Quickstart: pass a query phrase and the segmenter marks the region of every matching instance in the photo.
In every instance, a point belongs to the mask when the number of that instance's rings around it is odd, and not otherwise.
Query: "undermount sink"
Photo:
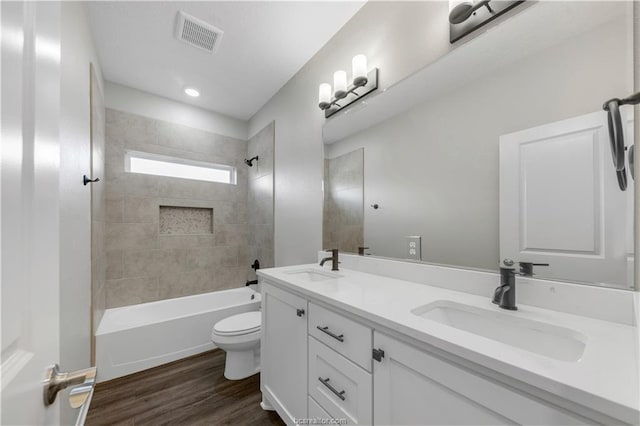
[[[561,361],[578,362],[583,355],[587,338],[581,333],[567,328],[518,317],[516,313],[502,313],[445,300],[441,300],[415,308],[411,312],[417,316],[518,348]]]
[[[306,269],[302,270],[289,271],[285,274],[300,276],[298,277],[306,279],[310,281],[323,281],[342,277],[341,275],[330,272],[321,271],[310,269]]]

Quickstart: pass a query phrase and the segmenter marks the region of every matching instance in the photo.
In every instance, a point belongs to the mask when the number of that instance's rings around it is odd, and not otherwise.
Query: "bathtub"
[[[96,332],[96,363],[98,370],[97,382],[102,382],[143,370],[215,348],[210,339],[212,327],[218,321],[231,315],[260,309],[261,295],[246,287],[122,307],[106,310]]]

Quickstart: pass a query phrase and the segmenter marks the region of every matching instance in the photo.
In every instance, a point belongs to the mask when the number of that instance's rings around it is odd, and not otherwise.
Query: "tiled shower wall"
[[[324,198],[323,221],[323,249],[330,249],[337,248],[341,251],[352,253],[358,253],[358,247],[364,246],[364,212],[363,208],[364,190],[364,151],[362,148],[332,159],[325,159],[324,168]]]
[[[275,123],[273,121],[249,140],[248,147],[248,159],[257,155],[259,159],[252,167],[248,168],[248,175],[249,235],[249,252],[248,259],[250,263],[258,258],[261,268],[274,267],[273,237],[274,233],[274,206],[273,202],[274,182],[274,149]],[[250,280],[256,279],[254,271],[250,270]]]
[[[242,286],[248,278],[248,167],[243,163],[247,153],[247,142],[168,122],[148,118],[107,108],[106,113],[106,230],[105,246],[107,262],[106,281],[106,305],[110,308]],[[233,185],[149,175],[126,173],[124,169],[124,155],[127,150],[139,151],[233,166],[237,168],[237,184]],[[213,209],[213,229],[204,227],[199,233],[160,233],[160,206]]]

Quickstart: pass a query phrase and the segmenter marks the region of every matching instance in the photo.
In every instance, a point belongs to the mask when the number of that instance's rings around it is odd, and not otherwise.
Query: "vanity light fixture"
[[[192,97],[196,97],[200,96],[200,92],[196,89],[191,87],[187,87],[184,89],[184,93],[189,96]]]
[[[334,73],[333,84],[333,90],[330,84],[326,83],[320,84],[318,92],[318,105],[321,110],[325,111],[325,117],[329,117],[357,100],[368,94],[377,88],[377,67],[367,72],[367,59],[365,55],[359,54],[352,59],[352,77],[351,84],[348,83],[347,74],[344,70],[339,70]]]
[[[525,1],[523,0],[499,0],[494,1],[488,0],[449,0],[449,15],[448,17],[450,25],[450,42],[453,43],[468,34],[485,25]]]
[[[459,24],[465,21],[475,13],[479,8],[486,7],[489,12],[493,13],[493,10],[489,4],[491,0],[480,0],[472,2],[466,1],[460,2],[452,7],[455,2],[450,2],[450,6],[449,21],[452,24]]]

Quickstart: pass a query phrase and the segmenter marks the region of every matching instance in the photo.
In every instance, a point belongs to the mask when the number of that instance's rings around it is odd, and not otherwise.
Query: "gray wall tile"
[[[111,250],[106,252],[106,279],[110,280],[123,278],[123,267],[124,269],[123,260],[123,250]]]
[[[119,223],[123,222],[124,216],[124,196],[120,193],[107,193],[106,196],[105,206],[106,216],[106,221],[113,223]]]
[[[103,228],[107,281],[103,280],[105,307],[115,307],[241,286],[246,279],[249,203],[248,171],[243,159],[247,156],[247,142],[171,123],[106,109],[106,141],[105,212],[107,222]],[[124,156],[127,149],[233,166],[237,168],[237,185],[231,185],[124,172]],[[160,205],[167,206],[213,209],[213,232],[188,235],[160,235]]]
[[[158,300],[158,278],[153,278],[140,277],[138,278],[132,278],[106,281],[106,303],[109,308],[117,307],[148,302]]]
[[[258,154],[259,158],[253,167],[246,168],[248,175],[248,187],[246,211],[239,211],[238,216],[246,220],[248,227],[248,249],[239,253],[240,266],[245,265],[245,271],[250,279],[255,279],[255,272],[249,267],[255,259],[259,260],[262,268],[274,267],[273,243],[274,223],[274,181],[273,177],[274,163],[274,145],[275,123],[272,122],[250,139],[248,143],[247,156],[252,157]]]
[[[123,197],[123,222],[144,223],[157,223],[159,220],[159,208],[157,198],[136,196],[126,195],[128,196]]]
[[[325,159],[323,225],[323,247],[328,248],[337,248],[342,251],[353,253],[357,253],[360,246],[364,246],[364,152],[362,148],[332,159]]]

